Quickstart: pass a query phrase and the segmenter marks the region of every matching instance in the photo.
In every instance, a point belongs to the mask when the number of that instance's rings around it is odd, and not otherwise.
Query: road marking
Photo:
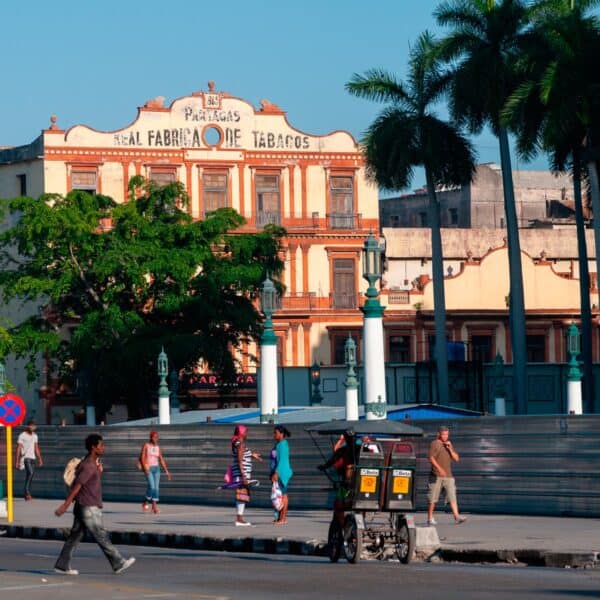
[[[50,555],[31,553],[25,553],[24,556],[32,557],[47,558],[52,559],[50,558],[55,558],[55,555]]]
[[[10,586],[4,587],[0,587],[0,591],[18,591],[43,588],[56,587],[72,586],[74,584],[71,582],[66,582],[62,583],[51,584],[45,583],[34,585]]]

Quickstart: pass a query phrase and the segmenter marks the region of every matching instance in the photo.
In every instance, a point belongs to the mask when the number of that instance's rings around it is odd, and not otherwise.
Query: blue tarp
[[[395,409],[388,406],[387,417],[390,420],[411,420],[430,419],[457,418],[476,417],[481,416],[481,413],[464,409],[432,404],[414,404]]]

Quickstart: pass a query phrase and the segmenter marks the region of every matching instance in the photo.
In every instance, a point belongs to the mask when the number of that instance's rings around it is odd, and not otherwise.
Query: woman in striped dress
[[[234,483],[239,485],[235,488],[236,494],[236,526],[249,526],[252,524],[247,521],[243,517],[245,506],[250,500],[250,483],[252,471],[252,459],[262,460],[261,455],[250,450],[246,445],[247,435],[247,427],[243,425],[239,425],[235,428],[233,437],[231,439],[232,461],[232,478]]]

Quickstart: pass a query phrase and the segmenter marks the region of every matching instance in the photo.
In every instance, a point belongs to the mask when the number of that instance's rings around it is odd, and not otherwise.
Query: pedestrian
[[[43,464],[42,456],[39,449],[38,438],[36,432],[36,426],[35,421],[31,420],[27,422],[26,430],[19,435],[17,440],[16,459],[16,468],[20,470],[25,470],[24,497],[26,501],[32,500],[31,491],[31,484],[34,477],[36,464],[36,457],[40,468]]]
[[[287,439],[292,436],[290,432],[284,425],[276,425],[274,428],[273,437],[275,441],[275,445],[271,451],[271,481],[278,484],[282,494],[282,506],[274,521],[275,525],[281,525],[287,523],[287,514],[289,502],[288,493],[288,488],[289,482],[293,474],[290,463],[289,456],[289,445]]]
[[[428,502],[428,525],[437,525],[433,515],[435,505],[439,499],[442,488],[445,493],[447,502],[449,503],[456,523],[461,524],[467,519],[459,514],[457,501],[455,480],[452,473],[452,462],[458,462],[460,457],[454,448],[449,438],[449,428],[445,426],[440,426],[435,440],[431,443],[428,456],[429,461],[432,467],[429,481]]]
[[[261,455],[250,450],[246,444],[248,432],[246,426],[242,425],[235,426],[234,434],[231,439],[232,463],[232,480],[235,485],[236,499],[236,526],[249,526],[252,524],[244,519],[244,513],[246,504],[250,501],[250,491],[252,468],[252,459],[262,460]]]
[[[158,507],[159,497],[160,471],[161,465],[169,481],[171,481],[171,476],[169,472],[160,447],[158,444],[159,436],[157,431],[150,432],[149,441],[143,444],[140,456],[140,461],[147,480],[147,488],[145,498],[142,507],[145,512],[151,509],[154,514],[161,513]]]
[[[103,525],[102,518],[102,500],[101,477],[103,469],[101,459],[105,451],[105,445],[102,437],[98,434],[89,434],[85,441],[85,446],[88,453],[78,466],[76,470],[75,479],[64,503],[55,510],[56,517],[65,513],[73,501],[75,502],[73,511],[74,519],[70,533],[55,564],[55,572],[66,575],[78,575],[78,571],[71,567],[71,561],[74,550],[83,538],[87,531],[98,544],[109,561],[114,573],[118,575],[135,563],[135,557],[125,559],[111,542],[109,535]]]

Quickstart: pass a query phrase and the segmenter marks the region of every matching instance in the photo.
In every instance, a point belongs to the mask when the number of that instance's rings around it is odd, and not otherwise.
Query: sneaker
[[[247,527],[251,526],[251,523],[246,521],[236,521],[235,524],[236,527]]]
[[[60,575],[76,576],[79,574],[78,570],[74,569],[63,569],[56,567],[55,566],[54,571],[57,573],[62,574]]]
[[[466,517],[462,516],[459,517],[459,518],[455,520],[456,524],[458,525],[464,523],[467,519]]]
[[[433,526],[437,525],[437,521],[433,518],[427,520],[427,525],[429,526]]]
[[[124,562],[118,569],[114,570],[114,574],[119,574],[123,572],[134,564],[136,561],[135,557],[131,557],[127,559]]]

